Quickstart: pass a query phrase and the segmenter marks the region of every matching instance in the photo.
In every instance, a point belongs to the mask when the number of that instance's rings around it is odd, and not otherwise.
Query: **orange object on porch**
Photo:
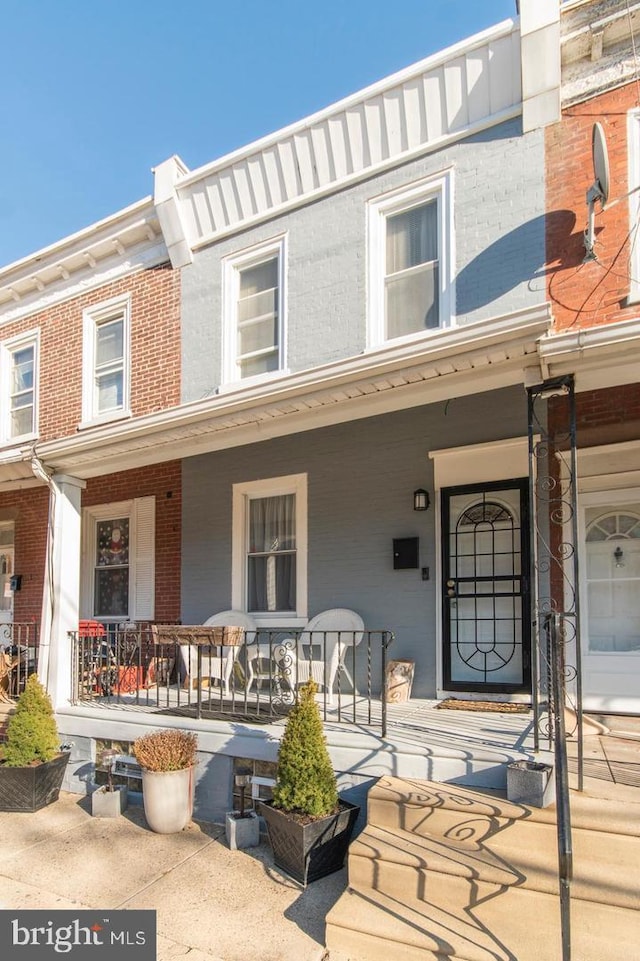
[[[144,681],[144,669],[140,666],[131,665],[129,666],[120,666],[118,669],[118,680],[116,685],[118,693],[135,693],[139,688],[143,687]]]
[[[78,632],[79,636],[86,637],[106,637],[106,630],[103,624],[95,620],[79,620]]]

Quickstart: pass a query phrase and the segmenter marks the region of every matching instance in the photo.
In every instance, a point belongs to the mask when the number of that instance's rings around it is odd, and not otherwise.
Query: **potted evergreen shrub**
[[[0,812],[33,812],[57,800],[70,752],[60,750],[60,742],[50,698],[35,674],[29,677],[8,724],[6,742],[0,752]]]
[[[195,770],[197,763],[197,735],[177,728],[157,731],[142,736],[133,743],[133,752],[142,770],[143,801],[146,821],[152,830],[160,834],[176,833],[184,829],[191,820],[193,809]]]
[[[278,766],[272,801],[261,802],[261,812],[265,819],[269,840],[273,851],[275,864],[304,885],[342,868],[360,807],[339,798],[335,773],[330,760],[320,714],[315,698],[317,687],[312,678],[300,688],[298,701],[289,715],[278,753]]]

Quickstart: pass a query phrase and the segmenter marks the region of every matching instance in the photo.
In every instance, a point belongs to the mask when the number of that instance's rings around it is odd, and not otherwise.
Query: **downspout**
[[[54,521],[57,493],[56,487],[48,470],[32,448],[30,462],[34,476],[46,484],[50,491],[48,513],[45,576],[45,585],[47,589],[49,604],[49,629],[53,623],[55,608],[55,596],[53,588],[53,569]],[[45,688],[49,689],[50,647],[51,629],[42,632],[42,624],[39,639],[38,666],[38,675]]]

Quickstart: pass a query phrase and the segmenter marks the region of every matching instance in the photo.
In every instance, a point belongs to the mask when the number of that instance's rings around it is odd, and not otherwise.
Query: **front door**
[[[622,504],[605,503],[585,507],[586,607],[582,633],[583,645],[583,690],[585,707],[592,710],[640,712],[640,499],[630,499]]]
[[[530,692],[530,607],[529,582],[528,479],[444,489],[442,493],[443,597],[443,688],[453,692],[517,694]]]

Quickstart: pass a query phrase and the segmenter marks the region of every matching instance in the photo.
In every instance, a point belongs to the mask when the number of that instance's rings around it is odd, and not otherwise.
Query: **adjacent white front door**
[[[0,522],[0,646],[12,643],[13,604],[14,594],[11,585],[11,578],[14,573],[14,523],[10,522]]]
[[[585,494],[582,499],[583,515],[582,541],[584,557],[582,583],[582,621],[583,683],[584,704],[587,709],[608,712],[640,712],[640,491],[635,494],[628,492]]]

